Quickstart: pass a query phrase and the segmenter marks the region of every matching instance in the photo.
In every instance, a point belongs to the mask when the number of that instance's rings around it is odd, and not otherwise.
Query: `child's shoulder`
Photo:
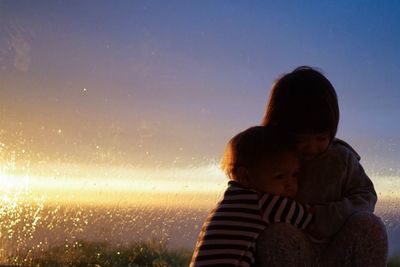
[[[331,145],[332,150],[340,155],[340,156],[348,158],[348,157],[355,158],[358,162],[361,158],[360,156],[357,152],[353,147],[346,142],[340,139],[336,138],[332,141],[332,147]]]

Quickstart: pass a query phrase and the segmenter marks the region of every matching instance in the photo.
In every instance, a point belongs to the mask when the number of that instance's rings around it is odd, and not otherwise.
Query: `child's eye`
[[[323,136],[319,136],[321,137],[317,137],[317,140],[322,142],[327,140],[329,137]]]
[[[283,180],[285,178],[284,175],[280,175],[282,174],[275,176],[275,179],[278,180]]]
[[[318,134],[314,136],[319,140],[329,139],[330,138],[330,134],[328,133],[324,133],[322,134]]]

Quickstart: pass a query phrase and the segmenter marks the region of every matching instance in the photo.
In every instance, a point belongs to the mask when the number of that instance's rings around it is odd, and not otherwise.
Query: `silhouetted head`
[[[297,191],[297,177],[299,170],[299,160],[297,156],[293,145],[284,133],[274,127],[266,126],[254,126],[234,136],[228,143],[223,157],[221,163],[221,168],[231,180],[238,182],[244,186],[263,192],[291,197],[294,197]]]
[[[298,154],[304,160],[310,160],[327,150],[328,146],[335,136],[337,131],[339,119],[339,110],[337,96],[334,88],[328,79],[320,72],[308,66],[297,67],[293,72],[284,75],[275,82],[272,88],[262,125],[278,127],[292,135],[295,142]]]
[[[284,75],[275,82],[272,88],[265,115],[261,125],[271,125],[278,126],[292,133],[324,133],[328,132],[332,140],[336,134],[339,120],[339,110],[337,96],[334,88],[328,79],[320,72],[308,66],[303,66],[297,68],[290,73]]]

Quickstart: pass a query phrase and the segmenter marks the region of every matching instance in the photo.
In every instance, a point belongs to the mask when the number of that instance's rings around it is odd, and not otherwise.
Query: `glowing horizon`
[[[193,168],[183,168],[157,169],[159,170],[104,166],[100,168],[94,166],[63,164],[46,164],[46,169],[57,168],[57,176],[51,173],[39,175],[32,173],[25,175],[16,175],[9,172],[0,172],[0,182],[3,186],[0,190],[3,197],[12,192],[25,191],[33,199],[43,198],[46,203],[73,204],[112,205],[118,204],[123,205],[135,205],[163,207],[198,208],[211,208],[225,188],[227,179],[219,168],[214,164]],[[399,199],[397,194],[400,190],[399,177],[393,176],[371,176],[380,200]]]

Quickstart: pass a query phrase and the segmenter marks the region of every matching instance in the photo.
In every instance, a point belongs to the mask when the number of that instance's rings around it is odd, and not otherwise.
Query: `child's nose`
[[[291,197],[295,197],[297,193],[297,187],[295,186],[290,186],[285,188],[286,194],[287,196]]]
[[[297,189],[297,185],[296,181],[294,177],[290,178],[292,179],[289,179],[285,185],[286,189],[289,190],[295,190]]]

